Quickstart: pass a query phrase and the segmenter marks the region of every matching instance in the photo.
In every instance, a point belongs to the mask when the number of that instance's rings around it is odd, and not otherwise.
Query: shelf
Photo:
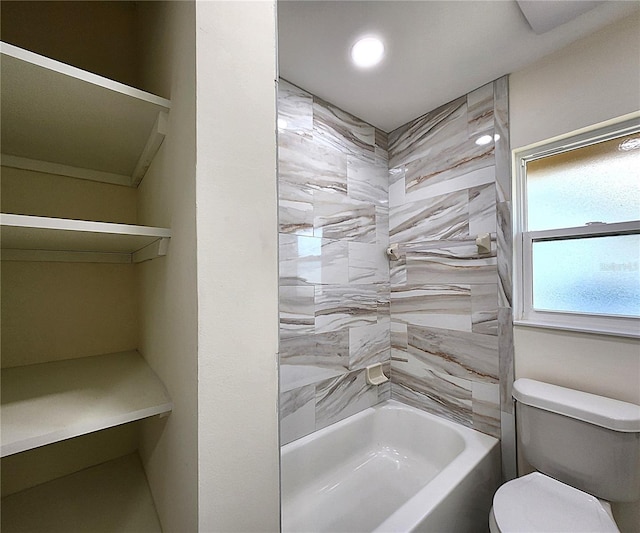
[[[5,43],[0,43],[1,59],[2,165],[130,186],[137,186],[148,168],[166,133],[170,101],[148,93]]]
[[[169,229],[143,226],[10,214],[0,214],[2,254],[4,260],[79,261],[94,262],[139,262],[161,256],[166,255],[168,243],[171,233]]]
[[[1,457],[148,417],[172,411],[172,403],[164,386],[153,371],[136,351],[126,352],[37,364],[3,369],[1,381]]]
[[[161,533],[161,527],[144,472],[137,454],[131,454],[5,497],[2,501],[2,517],[1,528],[4,533],[32,531],[46,531],[50,533],[77,531],[97,533]]]

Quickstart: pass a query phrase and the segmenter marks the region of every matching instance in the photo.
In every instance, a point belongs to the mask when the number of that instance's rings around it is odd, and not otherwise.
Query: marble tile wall
[[[364,367],[377,362],[384,362],[387,375],[390,371],[390,299],[389,266],[385,253],[389,237],[387,134],[281,79],[278,94],[279,125],[280,355],[280,391],[281,444],[284,444],[346,417],[390,397],[390,383],[377,387],[366,385]]]
[[[513,354],[510,318],[510,186],[508,137],[507,78],[502,78],[451,102],[390,133],[388,139],[389,169],[389,232],[391,244],[399,244],[401,259],[390,264],[391,354],[391,383],[392,397],[497,437],[502,435],[501,424],[512,415],[510,396]],[[479,252],[474,239],[483,232],[491,235],[491,251]],[[494,141],[479,146],[475,140],[486,134]]]

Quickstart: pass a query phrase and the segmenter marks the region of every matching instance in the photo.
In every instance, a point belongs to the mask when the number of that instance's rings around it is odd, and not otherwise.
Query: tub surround
[[[388,135],[281,79],[279,91],[280,308],[281,440],[284,444],[391,397],[494,436],[502,436],[501,422],[512,423],[511,391],[513,354],[510,282],[510,172],[508,139],[507,78],[498,79],[415,120]],[[364,367],[382,361],[392,382],[375,388],[365,384]],[[491,234],[491,252],[479,253],[474,239],[481,233]],[[399,244],[400,260],[390,262],[383,252],[390,243]],[[496,141],[480,146],[475,140],[487,134]]]

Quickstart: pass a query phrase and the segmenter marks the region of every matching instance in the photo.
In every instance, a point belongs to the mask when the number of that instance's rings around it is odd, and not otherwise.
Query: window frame
[[[513,151],[514,211],[513,223],[514,265],[514,324],[518,325],[629,337],[640,338],[640,318],[586,313],[548,310],[537,310],[533,308],[533,243],[538,242],[633,234],[640,234],[640,220],[636,220],[617,223],[598,223],[577,227],[546,230],[528,231],[527,222],[526,169],[529,162],[580,148],[626,135],[640,133],[640,112],[603,125],[599,125],[558,138]]]

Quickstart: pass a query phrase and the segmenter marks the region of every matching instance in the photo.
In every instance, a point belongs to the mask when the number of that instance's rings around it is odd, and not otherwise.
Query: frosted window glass
[[[590,222],[614,223],[640,219],[640,149],[621,149],[626,146],[634,146],[634,141],[640,141],[640,135],[634,134],[529,162],[527,166],[527,230],[532,231],[583,226]]]
[[[624,235],[548,241],[533,242],[533,307],[537,310],[577,312],[604,315],[618,315],[640,317],[640,235]]]

